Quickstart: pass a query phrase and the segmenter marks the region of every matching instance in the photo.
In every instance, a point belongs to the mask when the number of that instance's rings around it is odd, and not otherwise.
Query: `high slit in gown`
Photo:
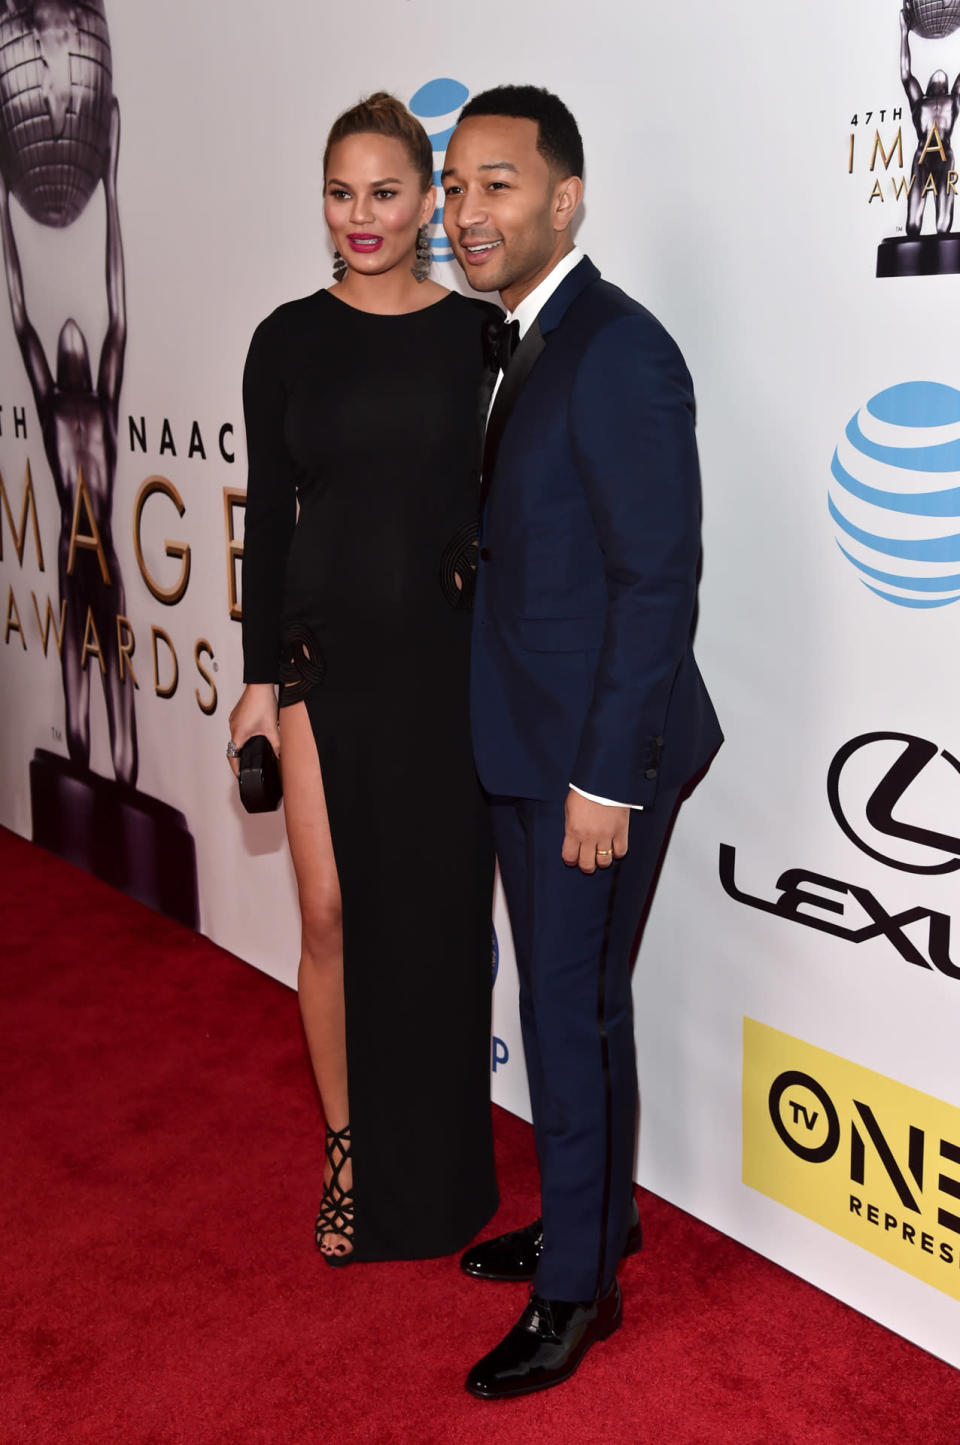
[[[489,1096],[493,853],[485,804],[474,770],[468,726],[468,667],[485,369],[482,334],[496,309],[454,293],[418,312],[396,315],[365,314],[325,290],[279,307],[254,333],[243,378],[249,467],[243,566],[244,680],[279,683],[280,706],[304,700],[317,747],[342,898],[347,1055],[357,1259],[417,1258],[454,1252],[467,1243],[496,1209]]]

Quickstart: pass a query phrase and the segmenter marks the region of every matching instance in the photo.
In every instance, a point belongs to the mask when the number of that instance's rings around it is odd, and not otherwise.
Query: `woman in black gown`
[[[432,147],[422,127],[394,98],[379,93],[338,118],[324,156],[325,216],[334,242],[336,286],[278,307],[254,332],[243,379],[249,466],[243,569],[244,691],[230,718],[234,746],[262,731],[281,752],[287,832],[298,883],[302,926],[299,990],[301,1012],[327,1127],[327,1159],[315,1240],[329,1262],[431,1256],[459,1250],[484,1224],[496,1208],[489,1102],[492,850],[468,734],[468,660],[485,368],[482,337],[495,308],[449,293],[427,277],[426,226],[434,207]]]

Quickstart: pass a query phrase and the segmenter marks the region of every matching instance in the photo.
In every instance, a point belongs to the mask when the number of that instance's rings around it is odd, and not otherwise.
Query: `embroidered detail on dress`
[[[282,635],[279,671],[280,692],[279,701],[281,706],[302,700],[315,687],[323,682],[327,669],[326,660],[312,631],[302,623],[294,623],[285,627]]]
[[[477,522],[470,522],[461,528],[450,540],[442,555],[439,578],[444,597],[450,606],[457,610],[471,610],[476,586],[478,527]]]

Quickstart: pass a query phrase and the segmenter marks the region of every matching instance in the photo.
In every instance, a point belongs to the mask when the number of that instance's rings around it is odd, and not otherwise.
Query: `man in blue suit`
[[[486,432],[472,671],[472,722],[478,772],[491,800],[497,849],[516,947],[524,1044],[541,1178],[542,1219],[468,1250],[460,1265],[476,1278],[531,1280],[531,1297],[517,1325],[471,1371],[466,1388],[482,1398],[500,1398],[553,1386],[573,1374],[588,1347],[620,1326],[622,1304],[615,1271],[621,1257],[641,1247],[632,1184],[638,1093],[629,977],[632,947],[680,792],[720,745],[721,732],[692,654],[691,637],[700,546],[700,499],[692,384],[677,346],[651,314],[607,281],[574,245],[571,230],[582,196],[583,150],[575,119],[557,97],[531,86],[504,86],[476,97],[462,110],[444,165],[445,229],[473,289],[499,292],[508,318],[490,334],[495,389]]]

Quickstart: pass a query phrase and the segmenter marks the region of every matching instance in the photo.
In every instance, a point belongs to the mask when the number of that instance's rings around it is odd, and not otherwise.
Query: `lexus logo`
[[[882,731],[861,735],[844,744],[832,761],[827,778],[828,801],[836,821],[855,845],[872,858],[903,871],[920,874],[945,874],[960,868],[960,837],[912,822],[922,796],[930,804],[921,810],[929,817],[942,808],[960,822],[960,763],[951,753],[922,738],[903,733]],[[913,796],[906,796],[916,784]]]

